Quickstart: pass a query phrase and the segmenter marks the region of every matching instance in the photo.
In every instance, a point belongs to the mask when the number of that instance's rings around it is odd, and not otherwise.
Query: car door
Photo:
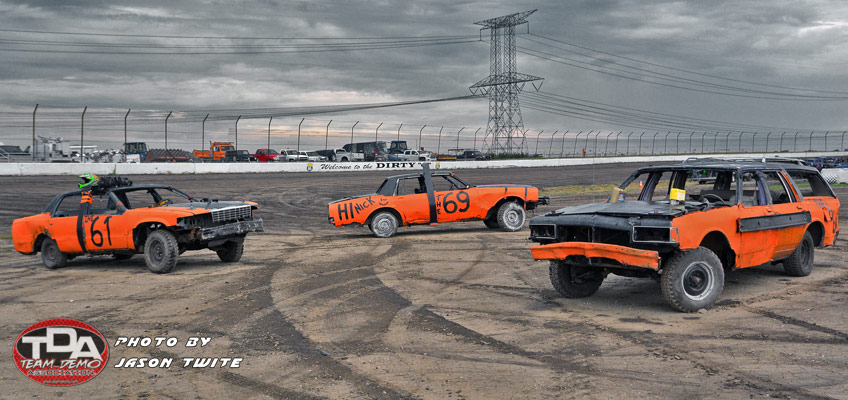
[[[468,191],[468,187],[450,176],[446,175],[437,175],[433,177],[433,183],[436,202],[437,218],[438,222],[450,222],[473,218],[470,212],[471,208],[471,197]]]
[[[431,222],[430,205],[424,178],[420,176],[419,177],[399,178],[395,190],[395,195],[393,200],[394,206],[403,216],[405,220],[403,223],[407,224],[426,224]]]
[[[80,193],[76,192],[65,196],[51,213],[50,221],[48,225],[48,234],[52,239],[56,241],[59,248],[63,253],[76,254],[82,252],[82,247],[78,239],[77,227],[80,211]]]
[[[771,218],[774,214],[774,210],[770,202],[765,181],[758,171],[745,171],[740,174],[737,183],[737,196],[741,195],[739,203],[738,225],[739,243],[737,254],[737,267],[742,268],[760,265],[772,260],[777,242],[776,230],[771,227]]]
[[[771,227],[775,232],[775,245],[773,259],[779,260],[788,257],[799,245],[806,231],[806,227],[811,221],[811,213],[804,208],[783,172],[779,170],[769,170],[761,172],[769,191],[769,195],[773,213],[769,218]]]

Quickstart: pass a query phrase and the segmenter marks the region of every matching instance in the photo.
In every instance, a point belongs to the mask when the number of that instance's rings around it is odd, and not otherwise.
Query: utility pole
[[[201,145],[200,149],[202,150],[205,149],[205,124],[206,120],[209,116],[209,114],[207,114],[203,120],[202,123],[202,136]],[[211,152],[211,148],[210,146],[210,150]],[[210,156],[211,158],[211,154],[210,152]]]
[[[427,125],[425,123],[419,131],[418,145],[418,149],[420,150],[422,149],[421,142],[422,137],[422,133],[424,129]]]
[[[298,133],[297,144],[297,148],[298,154],[300,151],[300,146],[301,130],[301,126],[305,119],[303,117],[298,126]],[[299,158],[299,153],[298,156]]]
[[[125,114],[124,121],[124,149],[123,147],[124,155],[124,161],[126,162],[127,139],[127,119],[132,109],[128,109],[127,113]]]
[[[172,112],[168,112],[170,113],[166,116],[165,123],[165,150],[166,156],[167,158],[170,154],[168,146],[168,121],[170,117],[172,114]]]
[[[239,115],[236,120],[235,123],[235,146],[234,150],[238,151],[238,123],[241,117],[241,115]]]
[[[268,131],[267,138],[266,151],[266,155],[268,154],[268,150],[271,148],[270,144],[271,130],[271,126],[273,118],[274,117],[269,117]],[[271,161],[269,157],[268,161]]]
[[[440,151],[440,145],[441,137],[444,126],[443,125],[440,129],[438,137],[437,152],[436,154],[441,154]]]
[[[474,24],[482,26],[480,33],[482,39],[482,31],[488,29],[490,34],[490,74],[470,87],[472,94],[489,96],[489,117],[483,145],[484,151],[495,155],[503,153],[527,153],[526,137],[523,131],[523,121],[519,105],[518,96],[528,81],[538,91],[541,86],[542,78],[517,72],[516,61],[515,27],[528,23],[526,18],[537,10],[521,12],[477,22]]]
[[[328,150],[328,139],[329,127],[333,120],[331,119],[328,123],[326,127],[325,134],[325,144],[324,149],[327,150]]]
[[[36,112],[38,108],[39,104],[36,104],[33,112],[32,125],[32,141],[31,154],[34,161],[36,158],[36,143],[35,128]]]
[[[456,148],[459,149],[459,143],[460,133],[465,129],[464,125],[457,133]],[[537,142],[538,144],[538,141]]]
[[[87,110],[87,106],[86,105],[83,111],[82,110],[81,121],[81,134],[80,155],[80,161],[81,163],[85,163],[84,142],[84,120],[85,114]]]
[[[354,152],[353,146],[354,134],[354,130],[355,126],[361,121],[356,121],[354,125],[351,128],[351,134],[350,147],[351,147],[349,152],[352,153]]]

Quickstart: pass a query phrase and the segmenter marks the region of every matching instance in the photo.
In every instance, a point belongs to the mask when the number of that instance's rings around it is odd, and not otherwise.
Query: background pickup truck
[[[351,161],[363,161],[364,155],[360,153],[349,153],[343,149],[335,148],[337,149],[318,150],[317,152],[318,154],[326,157],[330,161],[350,162]]]

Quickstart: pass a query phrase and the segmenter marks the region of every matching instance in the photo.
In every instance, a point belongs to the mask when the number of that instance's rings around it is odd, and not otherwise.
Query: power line
[[[429,39],[452,38],[464,37],[471,38],[476,38],[476,35],[452,35],[430,36],[383,36],[361,37],[254,37],[232,36],[201,36],[179,35],[160,35],[138,34],[103,33],[85,32],[76,32],[33,30],[7,29],[0,29],[0,32],[25,33],[71,36],[121,37],[148,38],[198,39],[244,40],[358,40],[381,39],[414,39],[425,38]]]
[[[735,93],[730,93],[721,91],[701,89],[694,87],[682,86],[678,84],[666,83],[642,79],[632,76],[622,74],[622,73],[685,84],[690,84],[679,78],[666,78],[626,71],[608,67],[596,66],[593,64],[569,59],[549,53],[519,46],[518,52],[557,63],[577,68],[630,80],[668,87],[691,91],[705,93],[737,97],[762,99],[777,100],[810,101],[823,101],[848,100],[848,97],[826,96],[817,96],[797,95],[775,92],[767,92],[763,91],[739,88],[732,89],[732,90],[746,93],[752,93],[767,94],[772,96]],[[710,84],[699,84],[693,86],[712,87],[718,87],[722,85]],[[608,69],[615,72],[604,71],[598,68]],[[577,63],[591,65],[591,67],[579,65]],[[564,59],[569,61],[561,61]]]
[[[529,35],[574,47],[630,61],[681,72],[700,76],[723,80],[734,82],[767,87],[810,92],[817,93],[840,94],[844,94],[848,95],[848,92],[811,89],[761,83],[752,81],[730,78],[688,70],[650,62],[636,59],[583,46],[536,34],[528,33]],[[607,62],[613,61],[591,57],[597,60]],[[576,52],[571,52],[575,54],[586,55]],[[561,50],[568,51],[562,48]]]
[[[346,47],[328,48],[324,48],[270,51],[214,51],[204,52],[194,51],[190,52],[184,51],[175,51],[171,52],[159,51],[116,51],[94,50],[68,50],[46,49],[28,49],[0,48],[0,51],[11,52],[38,53],[69,54],[98,54],[121,55],[234,55],[232,54],[243,55],[280,54],[295,53],[317,53],[347,51],[372,50],[408,48],[456,44],[471,43],[479,41],[477,40],[457,40],[453,41],[447,41],[416,43],[383,44],[371,46],[367,45],[355,45]]]

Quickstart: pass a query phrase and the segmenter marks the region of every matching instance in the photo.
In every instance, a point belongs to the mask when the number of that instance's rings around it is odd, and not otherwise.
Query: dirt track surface
[[[551,287],[546,263],[531,261],[527,230],[515,233],[493,232],[476,222],[405,228],[393,239],[377,239],[365,228],[334,228],[326,222],[326,202],[348,195],[373,192],[387,173],[336,173],[133,177],[137,183],[169,183],[199,197],[257,200],[267,233],[249,236],[241,263],[221,264],[212,251],[185,252],[173,274],[157,275],[147,272],[141,255],[120,263],[106,257],[77,258],[66,268],[49,271],[40,266],[40,258],[15,254],[8,235],[12,218],[39,212],[55,193],[76,184],[71,177],[0,177],[0,227],[0,289],[0,396],[7,398],[55,397],[74,398],[516,398],[848,398],[848,270],[844,234],[837,247],[816,251],[816,267],[809,277],[789,278],[779,265],[730,272],[719,305],[694,315],[676,312],[664,303],[657,282],[612,276],[588,299],[564,300]],[[111,343],[110,366],[93,380],[73,388],[51,388],[26,379],[13,365],[10,349],[16,336],[30,324],[56,316],[77,319],[97,327]],[[616,166],[458,171],[470,183],[525,183],[541,187],[622,182],[634,166]],[[239,369],[113,369],[122,357],[234,357],[246,358]],[[130,348],[113,346],[117,336],[175,336],[182,341],[174,348]],[[601,195],[553,197],[553,207],[602,200]],[[203,349],[186,349],[181,343],[189,336],[211,336],[211,344]],[[842,204],[848,203],[848,188],[837,188]],[[840,218],[848,221],[844,206]]]

